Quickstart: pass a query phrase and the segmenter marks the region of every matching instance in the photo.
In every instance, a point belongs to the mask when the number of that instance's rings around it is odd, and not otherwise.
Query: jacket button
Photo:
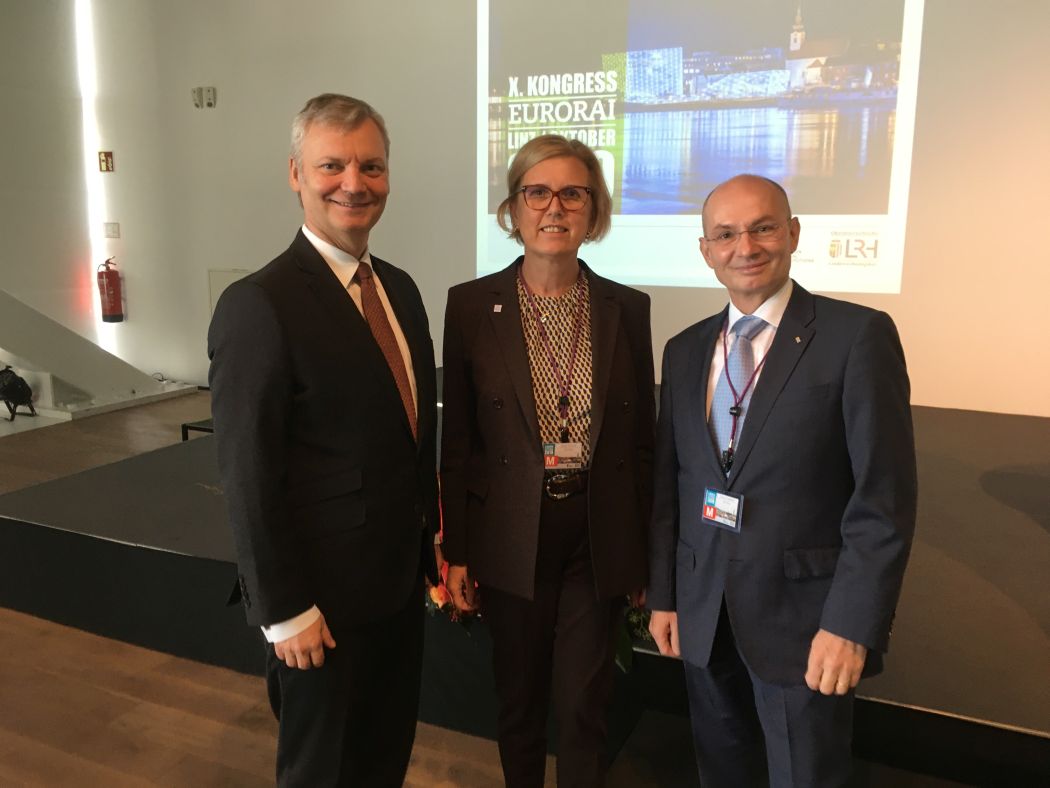
[[[624,401],[622,405],[622,408],[624,412],[626,412],[630,410],[631,405],[629,401]]]
[[[625,466],[625,462],[623,459],[619,459],[616,464],[616,468],[618,471],[623,469]]]
[[[504,455],[499,458],[499,463],[504,466],[509,465],[509,459]]]
[[[499,397],[495,397],[492,401],[493,406],[497,409],[503,408],[503,399]]]

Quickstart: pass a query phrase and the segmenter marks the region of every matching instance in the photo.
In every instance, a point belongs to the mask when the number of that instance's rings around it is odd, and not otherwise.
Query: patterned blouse
[[[589,465],[591,447],[590,443],[592,376],[592,354],[589,282],[582,269],[579,278],[569,290],[558,296],[532,296],[563,379],[567,375],[578,314],[581,321],[578,343],[569,389],[568,429],[570,442],[582,442],[584,468]],[[558,442],[561,429],[558,402],[561,395],[557,378],[538,326],[534,311],[519,275],[517,286],[522,324],[529,360],[541,440],[544,444]]]

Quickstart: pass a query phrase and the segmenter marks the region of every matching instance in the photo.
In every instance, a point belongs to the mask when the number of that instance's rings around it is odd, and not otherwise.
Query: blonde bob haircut
[[[583,163],[588,173],[590,196],[588,203],[590,210],[589,232],[585,242],[601,240],[609,231],[611,224],[612,200],[599,162],[593,151],[581,141],[568,139],[560,135],[549,134],[536,137],[527,142],[516,154],[507,172],[508,196],[501,202],[497,210],[497,221],[500,227],[519,243],[523,243],[519,230],[514,226],[510,208],[519,197],[523,177],[531,168],[548,159],[559,157],[572,157]]]

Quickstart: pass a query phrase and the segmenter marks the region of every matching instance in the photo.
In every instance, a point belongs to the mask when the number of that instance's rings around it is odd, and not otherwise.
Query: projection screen
[[[478,275],[501,269],[521,251],[495,224],[495,209],[506,194],[505,172],[516,151],[530,138],[548,131],[578,138],[596,150],[614,200],[613,231],[606,241],[584,252],[602,274],[631,285],[719,287],[709,269],[698,263],[699,207],[711,187],[741,171],[765,175],[784,185],[805,228],[791,273],[807,288],[824,292],[898,293],[901,281],[922,20],[922,0],[648,0],[616,0],[603,4],[600,16],[566,2],[496,3],[478,0]]]

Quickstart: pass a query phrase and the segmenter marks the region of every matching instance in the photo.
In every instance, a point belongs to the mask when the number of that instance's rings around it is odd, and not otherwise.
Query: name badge
[[[579,442],[560,442],[556,443],[543,443],[544,469],[574,470],[583,468],[583,444]]]
[[[717,490],[713,488],[706,488],[702,508],[702,522],[734,532],[739,533],[742,524],[743,496]]]

